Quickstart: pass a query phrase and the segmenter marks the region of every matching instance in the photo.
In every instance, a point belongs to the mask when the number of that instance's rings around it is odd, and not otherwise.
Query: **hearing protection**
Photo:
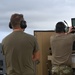
[[[64,19],[64,23],[67,24],[65,25],[66,27],[65,27],[65,32],[68,32],[69,29],[68,23]],[[66,25],[67,25],[67,26]]]
[[[23,29],[25,29],[27,26],[26,21],[22,20],[20,23],[20,27]],[[9,28],[12,29],[12,26],[10,21],[9,24]]]

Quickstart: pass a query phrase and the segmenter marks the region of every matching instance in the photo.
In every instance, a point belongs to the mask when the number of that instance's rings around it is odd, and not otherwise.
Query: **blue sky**
[[[75,16],[75,0],[0,0],[0,33],[1,37],[0,38],[0,42],[1,42],[3,38],[11,32],[12,32],[11,28],[10,30],[8,26],[10,19],[11,15],[14,13],[19,13],[23,14],[26,21],[27,21],[27,25],[26,32],[30,33],[28,34],[33,34],[34,32],[34,30],[52,30],[56,29],[54,28],[56,23],[59,21],[65,21],[63,20],[67,21],[68,25],[71,26],[71,18],[74,18]]]

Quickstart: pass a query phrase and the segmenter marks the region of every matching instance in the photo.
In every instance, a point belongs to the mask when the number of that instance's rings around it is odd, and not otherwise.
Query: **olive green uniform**
[[[75,40],[75,35],[74,34],[67,34],[67,35],[63,34],[62,35],[55,35],[55,36],[53,36],[50,38],[51,50],[52,50],[52,75],[72,75],[71,71],[72,72],[71,65],[72,65],[72,58],[71,58],[72,57],[72,46],[73,46],[73,42]],[[64,71],[67,71],[67,72],[64,72]],[[68,70],[68,71],[67,70]]]
[[[34,66],[32,58],[32,54],[37,51],[38,51],[38,45],[35,37],[29,34],[25,33],[22,31],[15,31],[13,32],[4,38],[2,42],[3,48],[3,53],[5,54],[6,64],[7,74],[10,75],[34,75]]]

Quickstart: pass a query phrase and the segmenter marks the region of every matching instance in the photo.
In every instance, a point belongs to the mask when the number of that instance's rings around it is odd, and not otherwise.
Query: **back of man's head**
[[[10,19],[11,24],[14,28],[16,25],[20,25],[20,23],[23,19],[24,21],[23,15],[22,14],[18,14],[16,13],[12,15]]]
[[[57,32],[55,33],[63,33],[64,32],[65,33],[66,32],[65,28],[66,30],[66,25],[62,22],[58,22],[56,25],[55,31]]]

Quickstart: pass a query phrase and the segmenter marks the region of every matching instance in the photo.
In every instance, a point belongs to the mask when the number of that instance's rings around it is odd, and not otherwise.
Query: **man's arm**
[[[73,26],[69,27],[69,29],[67,33],[67,34],[70,33],[75,33],[75,27],[71,27]]]
[[[32,56],[33,61],[39,61],[40,59],[40,52],[38,51],[36,52],[34,52]]]

